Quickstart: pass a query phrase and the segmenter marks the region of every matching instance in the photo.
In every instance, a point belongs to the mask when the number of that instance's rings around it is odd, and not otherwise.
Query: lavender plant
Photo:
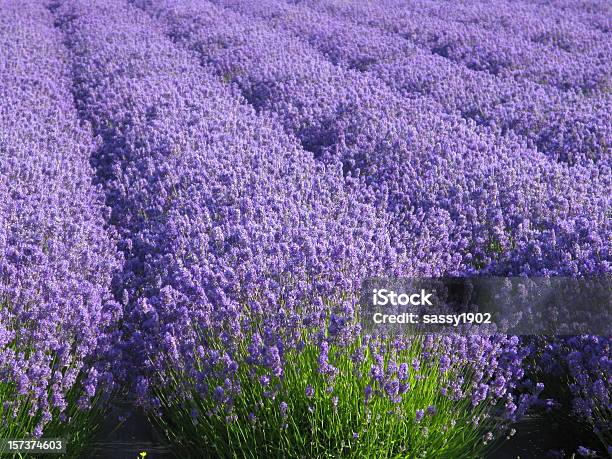
[[[113,276],[120,263],[112,233],[105,222],[107,211],[88,162],[95,143],[87,129],[80,126],[73,104],[70,79],[60,36],[53,26],[53,18],[42,4],[32,1],[21,2],[3,1],[0,10],[0,45],[3,57],[0,62],[0,175],[0,439],[55,435],[71,442],[71,454],[76,454],[89,440],[97,421],[93,407],[101,394],[111,389],[112,381],[104,356],[113,340],[113,329],[121,313],[111,294]]]
[[[432,337],[394,340],[363,336],[348,346],[339,346],[325,339],[317,345],[307,345],[284,356],[285,361],[272,364],[259,335],[255,335],[244,351],[250,367],[239,370],[240,392],[237,397],[229,397],[227,383],[220,380],[203,382],[184,374],[176,366],[170,371],[178,393],[185,384],[202,387],[188,399],[173,397],[171,392],[159,392],[164,401],[160,425],[169,432],[170,439],[188,455],[207,453],[220,457],[478,457],[488,450],[510,421],[525,411],[535,395],[525,394],[517,407],[513,402],[512,390],[521,380],[523,355],[517,339],[448,337],[441,341]],[[198,363],[204,368],[211,363],[203,360]]]
[[[610,338],[585,335],[562,339],[546,340],[541,347],[541,352],[537,357],[538,368],[542,375],[549,380],[565,381],[566,385],[553,385],[555,408],[563,413],[569,412],[577,424],[593,432],[600,441],[604,451],[612,444],[612,414],[610,410],[610,399],[612,392],[610,386],[611,363],[610,358]]]

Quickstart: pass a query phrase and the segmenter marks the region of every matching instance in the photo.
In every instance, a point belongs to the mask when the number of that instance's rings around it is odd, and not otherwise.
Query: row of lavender
[[[483,409],[483,417],[517,418],[542,388],[522,381],[525,350],[514,338],[458,338],[442,342],[444,352],[432,341],[423,344],[424,353],[411,362],[398,360],[413,343],[363,342],[353,309],[361,280],[370,275],[514,274],[575,275],[609,273],[608,215],[611,174],[608,158],[609,122],[593,115],[608,104],[597,62],[595,84],[580,89],[603,94],[600,106],[594,96],[578,94],[555,80],[542,85],[527,82],[540,74],[528,63],[516,74],[489,75],[427,54],[404,38],[347,23],[326,13],[269,1],[264,5],[272,14],[249,2],[217,2],[240,11],[235,13],[206,2],[174,1],[144,2],[68,0],[44,6],[31,1],[23,11],[6,1],[3,49],[22,60],[2,68],[7,77],[3,88],[21,110],[3,111],[3,130],[8,133],[1,177],[13,177],[5,202],[25,200],[45,217],[6,226],[2,293],[9,320],[0,321],[2,358],[8,383],[19,379],[14,362],[31,360],[33,369],[57,355],[62,363],[40,383],[71,388],[57,379],[87,375],[86,392],[93,396],[98,371],[68,362],[71,354],[87,357],[94,349],[114,364],[114,377],[132,388],[142,404],[164,410],[176,389],[182,410],[197,421],[217,416],[230,423],[239,416],[244,391],[261,391],[261,398],[277,405],[282,418],[297,407],[279,387],[295,372],[294,363],[312,350],[325,387],[300,388],[308,400],[324,388],[332,406],[343,405],[343,379],[356,379],[365,401],[375,395],[407,406],[399,415],[420,424],[425,413],[457,410],[464,399],[473,407],[502,407],[503,413]],[[570,355],[573,373],[609,374],[608,340],[589,339],[571,344],[585,352]],[[399,90],[394,82],[436,74],[438,67],[467,78],[448,98],[443,77],[416,90]],[[573,389],[583,411],[593,410],[610,388],[606,380],[582,380]],[[465,108],[467,94],[487,80],[490,90],[512,92],[512,79],[521,88],[512,103],[474,95],[481,119]],[[32,303],[49,323],[66,323],[61,336],[14,330],[16,321],[32,320]],[[121,335],[98,332],[118,317],[108,296],[112,272],[116,275],[114,292],[123,312]],[[418,394],[429,394],[427,366],[445,393],[438,405],[419,405]],[[27,188],[21,167],[35,168],[39,160],[45,200],[40,199],[41,190]],[[547,114],[522,120],[530,97],[542,93],[536,105],[555,100]],[[90,158],[112,212],[106,215],[87,162]],[[40,234],[38,259],[29,245],[20,259],[10,251]],[[122,265],[105,230],[104,216],[117,232]],[[214,400],[216,412],[197,413],[203,404],[189,405],[197,397]],[[49,419],[47,395],[43,389],[30,394]],[[345,356],[357,365],[373,365],[364,374],[346,372]],[[19,157],[10,149],[29,141],[24,159],[5,171]],[[563,148],[552,133],[574,130]],[[337,38],[337,32],[359,39],[353,47]],[[551,366],[567,351],[551,347]],[[560,114],[568,100],[582,107]],[[58,182],[57,198],[48,188],[53,179]],[[510,392],[520,389],[527,392],[517,401]],[[408,72],[418,60],[424,73]],[[21,393],[33,386],[21,377]],[[595,58],[577,46],[586,59]]]
[[[469,65],[436,54],[428,47],[408,36],[353,23],[301,5],[292,6],[280,1],[256,2],[228,0],[216,3],[229,7],[247,15],[265,19],[267,26],[290,31],[306,41],[335,64],[370,72],[406,97],[427,97],[436,100],[447,111],[455,113],[503,133],[510,131],[517,134],[551,158],[572,163],[588,160],[608,160],[610,121],[605,115],[612,109],[612,100],[606,88],[610,83],[602,82],[601,89],[591,96],[585,96],[579,83],[569,85],[570,90],[563,91],[554,85],[539,84],[515,75],[499,75],[473,68]],[[598,52],[604,81],[610,70],[603,64],[611,59],[610,50],[605,48],[605,36],[601,33],[591,40],[601,48]],[[450,28],[434,27],[417,17],[411,23],[424,28],[436,36]],[[536,68],[547,62],[544,51],[539,51],[537,63],[522,59],[519,64]],[[446,17],[443,24],[453,24],[452,19]],[[424,5],[419,5],[421,15],[427,10]],[[553,73],[561,74],[560,63]],[[565,52],[574,62],[578,58]],[[495,38],[506,40],[499,32]],[[522,45],[508,41],[520,49]]]
[[[70,402],[86,407],[102,383],[111,383],[110,374],[95,357],[105,352],[113,338],[112,327],[121,315],[119,305],[114,302],[111,292],[112,277],[121,260],[106,221],[108,210],[99,189],[93,185],[93,171],[88,162],[96,143],[88,130],[80,125],[71,94],[72,80],[59,33],[53,26],[53,17],[39,2],[3,1],[0,10],[0,82],[0,232],[0,403],[0,430],[5,436],[20,437],[33,433],[40,435],[57,414],[71,412]]]
[[[511,136],[497,136],[494,131],[480,128],[442,110],[438,102],[426,97],[415,99],[401,97],[374,76],[332,65],[307,44],[255,21],[206,2],[168,2],[145,4],[146,8],[166,22],[169,35],[199,54],[204,64],[211,67],[223,78],[236,84],[247,100],[259,110],[274,114],[314,155],[331,163],[342,162],[346,176],[362,181],[374,194],[378,205],[392,217],[396,231],[392,236],[396,248],[401,247],[413,274],[463,273],[482,269],[501,274],[582,274],[607,272],[609,268],[609,249],[605,242],[610,229],[606,211],[609,207],[610,168],[605,164],[570,167],[549,160]]]
[[[371,206],[346,192],[339,169],[318,164],[266,117],[260,117],[216,78],[207,74],[189,54],[176,48],[144,13],[120,1],[107,1],[94,5],[77,1],[63,3],[55,12],[73,56],[78,106],[103,141],[95,160],[104,176],[106,193],[113,208],[112,221],[122,234],[120,245],[127,261],[122,274],[123,299],[127,317],[125,346],[144,361],[131,362],[127,369],[139,368],[136,392],[148,396],[146,374],[153,354],[162,349],[188,366],[193,354],[214,352],[200,347],[195,335],[221,329],[226,351],[218,357],[222,373],[236,371],[231,351],[245,339],[246,320],[260,324],[265,341],[262,353],[279,358],[278,340],[288,347],[299,337],[296,312],[301,306],[314,328],[325,320],[326,308],[317,298],[335,299],[342,292],[356,290],[362,277],[394,263],[383,219]],[[271,370],[279,363],[270,357]]]
[[[563,43],[564,34],[544,26],[544,37],[525,37],[510,28],[493,25],[483,27],[479,21],[470,20],[469,16],[462,15],[461,10],[445,8],[435,2],[419,2],[407,7],[404,2],[386,1],[381,4],[332,2],[315,0],[302,2],[326,10],[360,24],[371,25],[406,38],[427,50],[473,69],[495,74],[547,84],[563,89],[576,89],[587,92],[605,90],[609,85],[608,64],[610,48],[606,41],[606,31],[597,29],[585,24],[577,25],[570,34],[577,44]],[[488,12],[502,16],[495,4],[490,6],[477,2],[472,7],[481,18]],[[546,17],[546,11],[539,9],[534,14],[526,16],[538,21],[555,22],[554,17]],[[518,29],[525,28],[519,19],[511,22]],[[601,5],[599,13],[605,18],[605,5]],[[547,31],[552,32],[553,39],[549,41]],[[508,5],[518,16],[518,9]]]
[[[585,2],[572,6],[571,2],[535,1],[519,1],[510,3],[503,1],[481,2],[464,2],[455,4],[452,9],[447,7],[448,3],[423,1],[403,5],[407,8],[448,20],[477,25],[493,32],[502,27],[503,33],[508,32],[531,41],[561,48],[567,51],[588,51],[589,47],[605,45],[600,38],[606,37],[599,32],[610,32],[609,23],[610,6],[602,2],[593,2],[590,6]],[[396,6],[398,2],[384,2]]]

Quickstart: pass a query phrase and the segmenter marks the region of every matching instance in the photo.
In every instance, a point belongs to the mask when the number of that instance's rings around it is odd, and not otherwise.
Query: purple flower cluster
[[[0,402],[0,424],[12,426],[14,414],[26,409],[35,424],[32,432],[17,432],[18,436],[40,435],[54,412],[62,413],[67,407],[67,393],[82,386],[79,404],[85,408],[101,384],[112,382],[100,357],[107,353],[115,339],[112,328],[120,316],[120,307],[112,300],[111,287],[114,272],[119,269],[120,261],[112,234],[105,222],[108,213],[101,191],[93,184],[94,172],[88,162],[96,143],[87,128],[80,125],[71,94],[72,82],[61,35],[54,27],[52,14],[38,1],[3,1],[0,8],[0,82],[0,289],[0,389],[12,388],[12,396]]]
[[[214,375],[228,382],[212,391],[220,401],[233,392],[231,377],[244,362],[238,359],[239,345],[253,334],[249,361],[267,367],[274,376],[282,375],[282,353],[299,344],[303,330],[325,328],[331,304],[336,304],[337,313],[346,315],[343,296],[357,292],[362,279],[396,263],[387,235],[385,217],[345,186],[340,169],[317,162],[267,116],[258,116],[233,89],[202,68],[189,52],[178,49],[146,14],[120,0],[95,3],[80,1],[64,2],[54,11],[72,55],[77,104],[83,117],[89,121],[102,143],[93,156],[112,207],[111,220],[121,234],[120,247],[126,259],[121,277],[122,297],[125,313],[122,377],[130,377],[138,395],[145,398],[151,388],[151,375],[163,370],[165,364],[195,372],[201,371],[200,379]]]
[[[611,337],[585,336],[557,340],[547,343],[539,360],[540,365],[543,371],[557,378],[569,376],[569,389],[572,396],[572,410],[577,417],[591,425],[596,433],[606,445],[612,440],[612,419],[610,419],[610,411],[612,395],[612,361],[610,357]]]
[[[533,147],[555,159],[572,163],[606,159],[610,146],[610,121],[606,114],[612,111],[612,100],[609,91],[601,91],[591,97],[585,97],[581,91],[563,91],[557,88],[528,81],[517,81],[515,76],[500,76],[478,71],[422,48],[407,37],[361,25],[348,23],[329,14],[298,5],[293,7],[276,0],[254,2],[247,0],[225,0],[216,2],[247,15],[265,19],[266,23],[280,30],[289,30],[306,41],[334,63],[363,71],[369,71],[407,97],[428,97],[441,104],[445,111],[458,114],[497,131],[516,133]],[[590,48],[604,39],[592,31],[596,36],[579,49]]]
[[[562,26],[557,23],[555,28],[555,15],[547,15],[546,9],[532,8],[529,17],[534,21],[541,21],[551,25],[542,27],[543,31],[540,35],[533,36],[517,34],[511,27],[502,27],[491,24],[486,28],[478,21],[470,20],[470,15],[499,15],[498,20],[502,21],[505,12],[507,23],[510,9],[513,19],[521,16],[508,4],[500,11],[500,2],[478,3],[468,8],[468,14],[462,14],[461,9],[447,8],[437,1],[419,1],[408,6],[403,2],[392,0],[374,3],[311,0],[303,3],[332,12],[336,15],[357,23],[375,27],[399,35],[436,54],[475,70],[558,87],[563,90],[572,89],[589,92],[609,89],[610,79],[609,71],[610,53],[606,33],[581,21],[573,24],[576,29],[586,32],[579,35],[572,34],[582,46],[564,46]],[[606,2],[597,2],[594,13],[606,14]],[[522,28],[521,20],[514,22],[514,28]],[[563,18],[571,17],[571,11]]]
[[[427,97],[412,99],[396,92],[373,74],[335,65],[309,44],[252,18],[201,1],[136,2],[163,22],[169,35],[177,42],[195,51],[204,63],[225,80],[235,83],[247,100],[259,110],[276,116],[315,156],[332,163],[341,162],[346,176],[362,183],[361,189],[373,194],[376,205],[389,215],[393,223],[390,234],[406,273],[424,275],[486,271],[497,274],[566,275],[608,272],[610,220],[605,216],[610,204],[607,191],[611,186],[610,164],[605,161],[567,167],[530,148],[521,138],[497,135],[496,131],[475,126],[456,115],[448,114],[437,101]],[[272,21],[282,20],[277,15],[272,14]]]
[[[407,362],[398,363],[394,358],[394,353],[412,345],[412,341],[396,340],[390,348],[386,340],[372,339],[367,345],[375,363],[371,368],[366,399],[370,398],[372,392],[385,393],[393,403],[400,403],[404,397],[410,396],[428,368],[438,368],[440,381],[444,382],[440,390],[442,396],[454,402],[468,400],[473,407],[488,403],[499,406],[501,411],[493,414],[504,419],[515,420],[521,417],[538,396],[535,390],[524,394],[518,399],[512,392],[524,384],[524,360],[531,351],[526,347],[522,346],[517,337],[457,336],[446,336],[440,339],[429,336],[419,346],[420,358],[412,361],[409,367]],[[416,410],[416,421],[420,422],[426,415],[435,416],[437,411],[435,406],[430,405]]]

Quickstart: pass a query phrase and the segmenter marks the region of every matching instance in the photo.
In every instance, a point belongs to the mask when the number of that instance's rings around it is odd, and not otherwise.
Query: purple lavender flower
[[[594,451],[589,449],[583,446],[579,446],[577,450],[577,453],[582,457],[596,457],[597,455],[598,454]]]
[[[279,404],[279,410],[282,417],[286,417],[287,416],[288,404],[284,401]]]
[[[439,371],[443,373],[447,371],[450,367],[451,361],[449,356],[445,354],[440,358]]]
[[[113,282],[122,262],[116,246],[116,235],[108,220],[109,212],[90,161],[96,150],[97,144],[88,126],[82,124],[75,106],[69,62],[61,33],[55,28],[53,18],[44,5],[34,2],[4,2],[0,12],[0,47],[3,56],[11,56],[0,65],[0,223],[0,387],[16,387],[17,395],[28,395],[2,400],[16,413],[27,405],[35,424],[33,432],[13,431],[12,435],[40,437],[56,412],[65,419],[69,391],[78,398],[77,405],[85,410],[94,396],[111,390],[113,381],[108,372],[115,363],[114,347],[121,310],[113,297]]]

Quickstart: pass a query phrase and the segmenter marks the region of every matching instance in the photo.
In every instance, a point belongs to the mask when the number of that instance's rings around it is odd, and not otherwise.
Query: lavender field
[[[558,336],[513,335],[508,333],[399,335],[368,333],[359,301],[363,282],[371,278],[518,277],[604,278],[612,276],[612,2],[597,0],[0,0],[0,439],[64,439],[67,457],[91,457],[103,425],[126,426],[141,412],[168,447],[162,451],[107,452],[103,457],[260,458],[496,458],[524,420],[534,415],[560,429],[559,442],[520,458],[612,457],[612,337],[589,334]],[[0,457],[38,457],[35,453],[0,444]]]

